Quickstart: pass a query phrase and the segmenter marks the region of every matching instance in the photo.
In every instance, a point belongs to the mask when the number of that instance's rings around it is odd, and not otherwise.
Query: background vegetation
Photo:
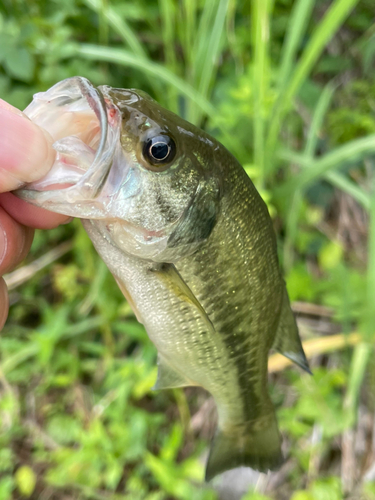
[[[23,109],[34,94],[73,74],[85,76],[94,83],[145,89],[163,105],[208,130],[228,147],[240,160],[269,205],[279,240],[279,251],[289,291],[311,358],[314,377],[280,366],[274,357],[271,363],[271,389],[284,439],[286,463],[278,473],[256,477],[242,500],[292,499],[297,500],[375,499],[375,365],[373,351],[375,316],[375,213],[374,169],[375,151],[375,29],[373,0],[49,0],[3,0],[0,5],[0,97]],[[79,221],[52,231],[38,233],[25,265],[7,277],[12,303],[10,317],[0,339],[0,499],[210,500],[242,497],[225,494],[222,487],[202,487],[205,450],[213,431],[215,415],[209,395],[198,389],[150,392],[155,378],[155,350],[82,230]]]

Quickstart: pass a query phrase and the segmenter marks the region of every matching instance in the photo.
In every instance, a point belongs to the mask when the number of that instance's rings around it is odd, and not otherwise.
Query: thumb
[[[10,191],[19,188],[24,184],[38,179],[42,177],[48,172],[52,165],[55,157],[55,152],[52,146],[53,141],[49,134],[29,120],[22,112],[0,99],[0,192]]]

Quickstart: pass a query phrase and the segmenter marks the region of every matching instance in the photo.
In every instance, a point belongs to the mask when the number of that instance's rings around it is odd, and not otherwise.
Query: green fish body
[[[41,107],[49,105],[49,117],[63,112],[84,114],[93,132],[100,122],[101,135],[77,133],[71,141],[69,131],[65,130],[65,149],[57,144],[58,156],[51,174],[38,183],[34,183],[17,194],[39,206],[82,218],[86,230],[158,351],[158,376],[155,388],[160,389],[195,385],[203,387],[213,395],[218,409],[218,428],[211,447],[206,472],[207,481],[225,470],[246,465],[261,471],[277,468],[282,460],[279,435],[274,409],[267,390],[267,363],[269,350],[273,347],[308,371],[308,367],[277,259],[276,243],[271,220],[266,206],[240,164],[221,144],[204,132],[163,108],[143,92],[102,87],[95,90],[87,80],[78,77],[62,82],[36,98],[25,112],[54,136],[53,120],[42,118]],[[66,154],[74,157],[74,171],[67,165]]]

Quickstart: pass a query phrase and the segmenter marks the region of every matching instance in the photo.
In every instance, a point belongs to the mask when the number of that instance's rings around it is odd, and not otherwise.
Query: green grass
[[[291,300],[299,302],[301,331],[305,339],[358,330],[360,341],[352,348],[319,354],[312,359],[313,377],[304,376],[295,368],[272,376],[271,388],[287,452],[287,464],[274,483],[259,482],[242,500],[313,500],[353,498],[375,499],[375,483],[364,479],[375,453],[371,445],[374,411],[375,365],[373,361],[375,284],[374,107],[375,74],[371,46],[375,29],[372,0],[253,0],[244,4],[235,0],[167,0],[151,1],[67,0],[57,3],[35,0],[25,3],[4,2],[0,8],[0,96],[22,109],[35,93],[78,73],[97,84],[143,89],[168,108],[212,133],[240,160],[266,200],[275,223],[281,259]],[[72,250],[11,291],[11,314],[0,339],[0,499],[25,498],[140,500],[213,500],[219,497],[214,488],[201,486],[204,471],[202,456],[212,434],[213,416],[205,393],[197,389],[151,392],[155,377],[155,350],[77,221],[72,225],[37,234],[27,264],[68,240]],[[347,493],[348,482],[339,473],[353,460],[355,481]],[[366,438],[366,450],[346,445],[351,434]],[[201,423],[191,430],[190,418]]]

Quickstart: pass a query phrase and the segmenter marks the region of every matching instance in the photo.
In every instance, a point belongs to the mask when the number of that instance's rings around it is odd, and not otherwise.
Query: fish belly
[[[239,390],[236,385],[236,374],[227,359],[225,346],[212,324],[184,290],[178,289],[167,279],[163,277],[163,271],[156,271],[152,263],[131,256],[121,251],[104,238],[97,226],[89,221],[82,221],[98,252],[106,263],[132,306],[137,317],[144,325],[150,338],[155,345],[164,362],[187,379],[185,385],[200,385],[212,393],[216,399],[235,403],[240,397]]]

